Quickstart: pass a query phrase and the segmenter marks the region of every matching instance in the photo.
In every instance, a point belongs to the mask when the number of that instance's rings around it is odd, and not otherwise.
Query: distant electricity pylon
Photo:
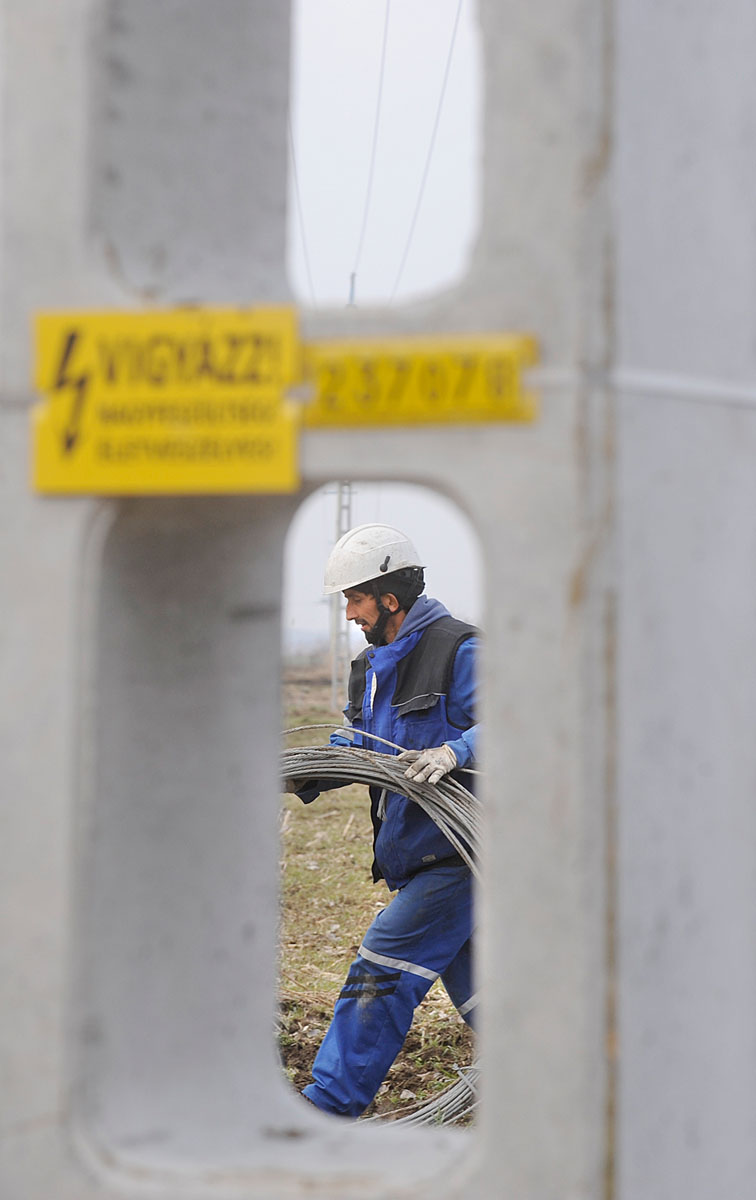
[[[344,705],[350,661],[348,627],[344,615],[342,594],[339,592],[331,597],[331,709],[338,710]],[[338,541],[352,526],[352,486],[350,482],[338,482],[337,493],[335,541]]]

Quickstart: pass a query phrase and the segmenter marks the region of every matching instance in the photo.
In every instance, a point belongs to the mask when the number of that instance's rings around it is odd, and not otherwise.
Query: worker
[[[365,935],[335,1006],[333,1018],[312,1066],[313,1082],[304,1089],[304,1096],[323,1111],[356,1118],[369,1106],[404,1042],[416,1007],[439,976],[462,1018],[473,1027],[476,1002],[472,979],[472,874],[460,855],[422,808],[402,794],[370,786],[374,844],[373,880],[384,879],[394,897],[377,915]],[[367,524],[351,529],[336,543],[325,568],[325,595],[344,593],[347,619],[360,627],[368,644],[352,664],[345,715],[347,730],[333,735],[331,741],[399,755],[408,779],[435,784],[460,768],[472,767],[476,751],[476,675],[477,629],[452,617],[440,601],[424,596],[424,568],[413,544],[403,532],[383,524]],[[315,779],[297,787],[285,780],[285,790],[295,791],[306,804],[337,783]],[[368,738],[375,733],[404,752]],[[459,779],[469,788],[469,774]]]

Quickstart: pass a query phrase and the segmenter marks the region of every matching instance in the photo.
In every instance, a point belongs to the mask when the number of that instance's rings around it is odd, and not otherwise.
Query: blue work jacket
[[[473,766],[477,739],[475,658],[479,643],[473,628],[454,621],[440,601],[421,595],[406,616],[394,641],[382,646],[370,646],[354,661],[350,683],[351,703],[345,711],[346,722],[358,733],[331,735],[334,744],[352,744],[376,751],[396,754],[400,752],[360,734],[372,733],[404,749],[425,749],[447,743],[455,753],[459,767]],[[402,794],[371,786],[371,813],[374,831],[373,879],[384,877],[391,891],[401,887],[417,872],[458,855],[453,846],[422,808]],[[298,794],[309,803],[324,787],[324,782]],[[425,638],[426,632],[443,617],[447,620],[437,629],[449,636]],[[406,684],[420,679],[420,695],[408,695]],[[435,656],[432,664],[422,661],[429,653]],[[433,691],[425,690],[428,679],[433,680]],[[463,783],[470,788],[470,776],[462,776]]]

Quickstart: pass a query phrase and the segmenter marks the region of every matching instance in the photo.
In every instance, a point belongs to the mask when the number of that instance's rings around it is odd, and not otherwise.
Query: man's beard
[[[386,644],[385,633],[387,624],[392,614],[389,610],[383,609],[374,625],[368,630],[363,629],[364,636],[370,645],[379,646]]]

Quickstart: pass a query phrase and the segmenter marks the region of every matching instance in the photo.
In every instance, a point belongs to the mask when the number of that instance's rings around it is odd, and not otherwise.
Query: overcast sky
[[[300,306],[343,307],[350,301],[350,276],[355,272],[355,304],[398,304],[454,282],[464,272],[478,220],[479,188],[480,52],[473,0],[462,0],[452,54],[448,59],[460,0],[394,0],[389,7],[382,88],[380,74],[387,9],[386,0],[294,0],[289,221],[289,273]],[[397,525],[413,537],[427,566],[428,592],[443,600],[459,617],[479,621],[480,569],[477,546],[466,519],[449,502],[424,489],[389,484],[357,486],[353,502],[353,524],[377,520]],[[334,540],[336,524],[334,487],[303,504],[288,536],[284,630],[289,641],[313,632],[328,635],[328,605],[320,599],[323,565]],[[421,206],[416,208],[436,122],[437,128]],[[380,89],[381,101],[376,139],[376,109]],[[448,61],[447,84],[440,103]]]
[[[482,611],[481,597],[482,575],[479,548],[468,521],[451,502],[427,489],[386,483],[382,485],[356,484],[353,502],[354,524],[376,521],[397,526],[411,537],[426,568],[426,593],[441,599],[458,618],[480,623]],[[291,528],[287,544],[284,590],[285,598],[283,619],[285,643],[295,648],[314,632],[327,638],[329,627],[329,603],[322,598],[323,568],[335,538],[335,496],[326,488],[326,496],[316,494],[301,506]],[[354,644],[361,647],[365,643],[357,633]]]
[[[430,0],[320,0],[294,0],[291,120],[294,164],[290,172],[289,237],[290,278],[299,302],[321,306],[347,304],[351,274],[357,266],[356,303],[390,301],[410,233],[437,115],[438,123],[426,185],[395,303],[455,281],[464,271],[478,219],[479,189],[480,48],[473,0]],[[379,91],[381,99],[369,206],[368,197]],[[387,9],[389,13],[382,89],[380,71]],[[441,105],[441,94],[448,61],[450,69]]]

